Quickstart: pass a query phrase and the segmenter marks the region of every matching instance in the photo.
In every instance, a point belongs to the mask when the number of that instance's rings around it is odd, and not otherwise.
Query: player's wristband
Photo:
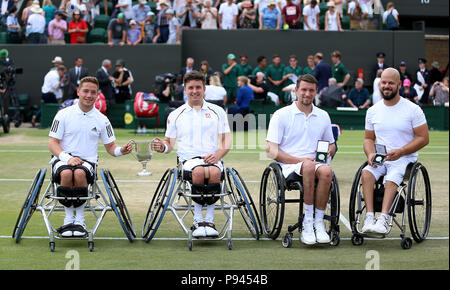
[[[165,148],[163,152],[161,153],[167,154],[168,152],[168,148],[167,144],[164,144]]]
[[[58,159],[66,163],[68,163],[68,162],[72,157],[71,155],[63,151],[59,154],[58,158],[60,158]]]
[[[118,146],[117,146],[114,151],[115,158],[116,157],[118,157],[123,155],[122,151],[121,153],[121,148]]]

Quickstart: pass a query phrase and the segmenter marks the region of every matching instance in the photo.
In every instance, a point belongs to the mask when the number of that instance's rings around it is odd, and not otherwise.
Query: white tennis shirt
[[[335,142],[332,131],[331,122],[330,118],[327,112],[313,105],[312,111],[308,116],[297,108],[296,101],[290,105],[277,110],[273,115],[270,121],[266,140],[278,144],[280,149],[284,152],[290,155],[298,158],[315,157],[315,153],[317,146],[319,140],[327,141],[331,144]]]
[[[100,138],[103,144],[108,144],[115,141],[114,131],[107,117],[95,108],[86,113],[81,110],[78,104],[76,104],[59,111],[54,118],[50,131],[49,136],[61,140],[60,145],[64,151],[74,156],[77,156],[90,162],[97,163],[98,159],[97,151]]]
[[[219,135],[230,132],[227,116],[224,110],[218,106],[204,101],[201,109],[198,112],[186,103],[169,114],[167,121],[167,127],[165,136],[172,139],[177,138],[177,155],[182,162],[198,156],[204,156],[208,154],[214,154],[219,148]]]
[[[383,100],[380,101],[367,110],[365,122],[365,129],[367,130],[374,131],[376,138],[376,142],[380,144],[385,145],[388,152],[394,149],[398,149],[404,146],[413,140],[415,136],[414,129],[415,128],[426,123],[426,118],[421,108],[412,102],[402,97],[395,106],[386,106]],[[401,157],[404,158],[413,158],[417,159],[418,153],[417,152]]]

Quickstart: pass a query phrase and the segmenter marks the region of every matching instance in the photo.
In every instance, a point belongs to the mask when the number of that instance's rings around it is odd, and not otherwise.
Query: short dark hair
[[[299,88],[300,86],[301,81],[309,83],[312,83],[316,85],[316,87],[318,86],[318,82],[316,78],[313,75],[309,74],[304,74],[306,75],[302,75],[297,79],[296,88]]]
[[[99,86],[99,83],[96,77],[88,76],[83,78],[80,81],[79,87],[81,88],[83,83],[92,83],[96,85],[98,90]]]
[[[257,59],[257,63],[259,63],[263,60],[267,58],[264,56],[258,56]]]
[[[202,81],[203,85],[206,85],[206,81],[204,75],[198,71],[194,70],[185,74],[183,80],[183,84],[185,85],[190,81],[194,80],[198,80]]]

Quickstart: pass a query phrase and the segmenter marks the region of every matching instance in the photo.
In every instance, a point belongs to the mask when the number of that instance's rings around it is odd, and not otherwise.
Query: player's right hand
[[[80,158],[76,157],[73,157],[68,160],[68,165],[73,166],[77,166],[82,164],[83,162]]]
[[[377,165],[372,163],[373,158],[375,157],[376,153],[370,153],[368,156],[368,160],[367,160],[369,165],[374,168],[377,168]]]
[[[165,149],[165,147],[163,141],[159,138],[157,137],[156,136],[151,145],[152,149],[152,150],[156,151],[160,153],[163,153]]]

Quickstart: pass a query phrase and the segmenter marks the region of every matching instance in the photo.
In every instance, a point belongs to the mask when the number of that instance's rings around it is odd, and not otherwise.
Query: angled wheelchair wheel
[[[339,231],[340,233],[339,226],[340,204],[340,198],[339,187],[337,179],[333,172],[332,184],[330,190],[330,196],[327,205],[324,219],[325,225],[332,240],[331,245],[338,245],[340,240]]]
[[[163,218],[171,199],[174,189],[178,174],[177,168],[172,169],[167,169],[160,181],[158,185],[154,195],[152,199],[148,210],[146,216],[142,230],[142,235],[146,242],[149,243],[156,233]]]
[[[419,243],[426,239],[429,231],[431,220],[432,203],[431,198],[431,187],[428,173],[425,167],[421,163],[417,162],[413,166],[408,183],[407,203],[408,209],[408,217],[411,234],[414,240]]]
[[[365,162],[360,166],[354,178],[351,189],[349,207],[349,220],[351,227],[353,235],[356,235],[360,236],[361,230],[363,225],[362,222],[366,212],[366,207],[364,201],[362,189],[362,182],[361,177],[363,168],[369,163]]]
[[[227,168],[227,179],[230,186],[231,191],[233,198],[236,203],[245,223],[253,237],[258,240],[261,232],[261,226],[254,202],[243,180],[235,168]]]
[[[275,163],[271,163],[264,171],[262,176],[260,188],[260,215],[263,232],[271,239],[277,239],[280,233],[283,224],[285,204],[285,197],[284,178],[279,165]]]
[[[121,226],[125,234],[131,243],[136,237],[136,233],[130,216],[121,194],[113,177],[109,170],[105,169],[101,169],[101,176],[109,198],[111,206],[118,219]]]
[[[40,191],[44,181],[47,169],[46,168],[43,170],[39,169],[36,174],[30,187],[24,203],[19,214],[19,216],[14,227],[12,238],[15,238],[16,243],[19,242],[25,229],[27,224],[31,218],[33,214],[36,209],[39,198]]]

